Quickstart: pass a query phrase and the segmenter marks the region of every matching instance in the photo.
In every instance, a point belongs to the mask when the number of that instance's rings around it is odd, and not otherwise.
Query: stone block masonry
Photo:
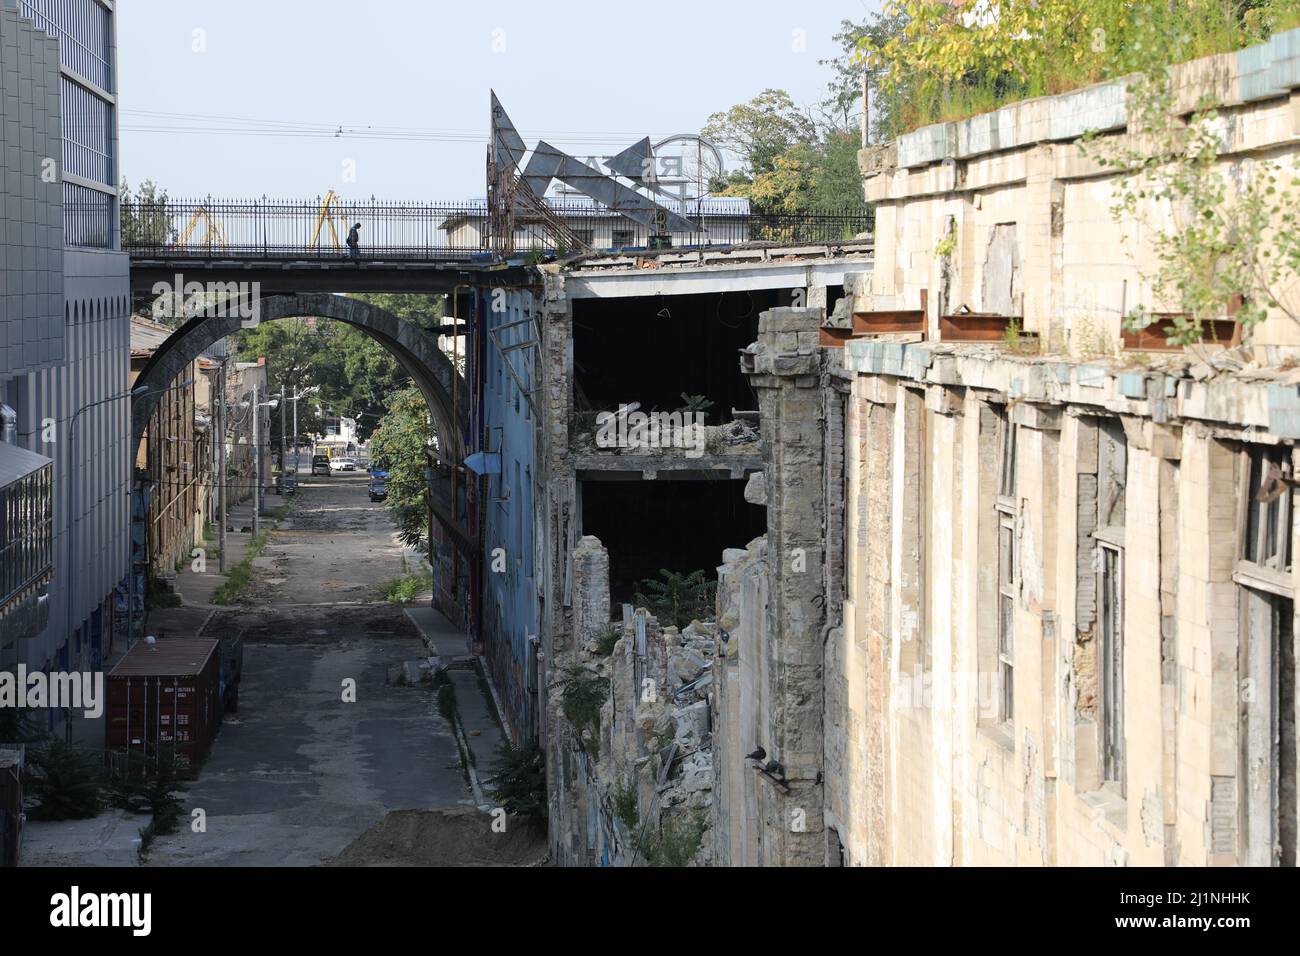
[[[826,860],[823,826],[823,744],[822,721],[825,602],[823,574],[825,495],[822,475],[825,453],[820,350],[816,341],[825,310],[775,309],[760,315],[758,341],[742,355],[742,367],[759,397],[769,527],[765,556],[769,585],[762,651],[765,662],[765,685],[760,691],[765,706],[755,744],[766,752],[764,778],[755,803],[762,865],[820,865]]]

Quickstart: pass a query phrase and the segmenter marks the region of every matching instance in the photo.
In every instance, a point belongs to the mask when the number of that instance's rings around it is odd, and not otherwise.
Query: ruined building
[[[1295,285],[1248,331],[1229,312],[1197,346],[1169,346],[1164,314],[1143,334],[1124,330],[1121,317],[1154,296],[1151,233],[1110,213],[1122,180],[1080,145],[1090,129],[1117,143],[1132,130],[1132,105],[1123,82],[1009,106],[986,116],[924,129],[862,154],[866,197],[877,205],[874,247],[789,251],[732,273],[700,260],[577,267],[549,278],[544,327],[546,609],[542,639],[548,697],[545,718],[553,850],[563,864],[864,865],[1273,865],[1297,863],[1294,452],[1300,429],[1300,296]],[[1300,150],[1300,82],[1293,31],[1262,47],[1175,68],[1176,109],[1187,115],[1207,88],[1217,95],[1220,169],[1240,184],[1273,161],[1290,179]],[[714,441],[703,458],[583,445],[580,396],[667,403],[693,362],[704,362],[725,405],[748,396],[757,445]],[[660,566],[686,570],[708,562],[720,569],[716,608],[700,622],[658,621],[629,594],[629,582]],[[753,309],[741,316],[728,301],[743,272]]]

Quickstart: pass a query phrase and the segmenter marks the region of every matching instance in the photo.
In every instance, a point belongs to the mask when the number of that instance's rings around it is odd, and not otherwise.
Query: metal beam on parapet
[[[524,181],[538,195],[543,195],[555,178],[614,211],[659,233],[692,232],[698,228],[695,224],[640,193],[541,140],[534,150],[524,173]]]

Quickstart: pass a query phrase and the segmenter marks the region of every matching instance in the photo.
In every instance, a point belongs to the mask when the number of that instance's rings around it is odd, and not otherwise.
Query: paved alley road
[[[392,810],[455,806],[470,803],[451,730],[438,713],[433,692],[427,687],[393,685],[389,675],[402,662],[427,656],[419,635],[399,606],[382,603],[380,585],[404,574],[402,555],[384,506],[368,502],[365,473],[302,478],[294,511],[256,562],[249,606],[217,611],[204,636],[244,634],[245,666],[238,713],[227,715],[211,754],[184,797],[187,813],[201,807],[207,814],[207,833],[193,833],[189,827],[156,843],[149,862],[155,865],[314,865],[335,856]],[[344,681],[356,681],[356,703],[343,703]]]

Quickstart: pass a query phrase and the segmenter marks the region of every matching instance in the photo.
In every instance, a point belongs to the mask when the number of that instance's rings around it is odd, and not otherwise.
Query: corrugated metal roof
[[[18,446],[0,442],[0,487],[6,486],[52,463],[51,459]]]
[[[131,318],[130,341],[133,355],[140,354],[150,355],[160,347],[170,337],[174,330],[169,327],[134,314]]]
[[[135,644],[110,672],[109,677],[160,676],[194,676],[201,672],[211,656],[217,651],[220,642],[210,639],[165,638],[151,645],[144,641]]]

